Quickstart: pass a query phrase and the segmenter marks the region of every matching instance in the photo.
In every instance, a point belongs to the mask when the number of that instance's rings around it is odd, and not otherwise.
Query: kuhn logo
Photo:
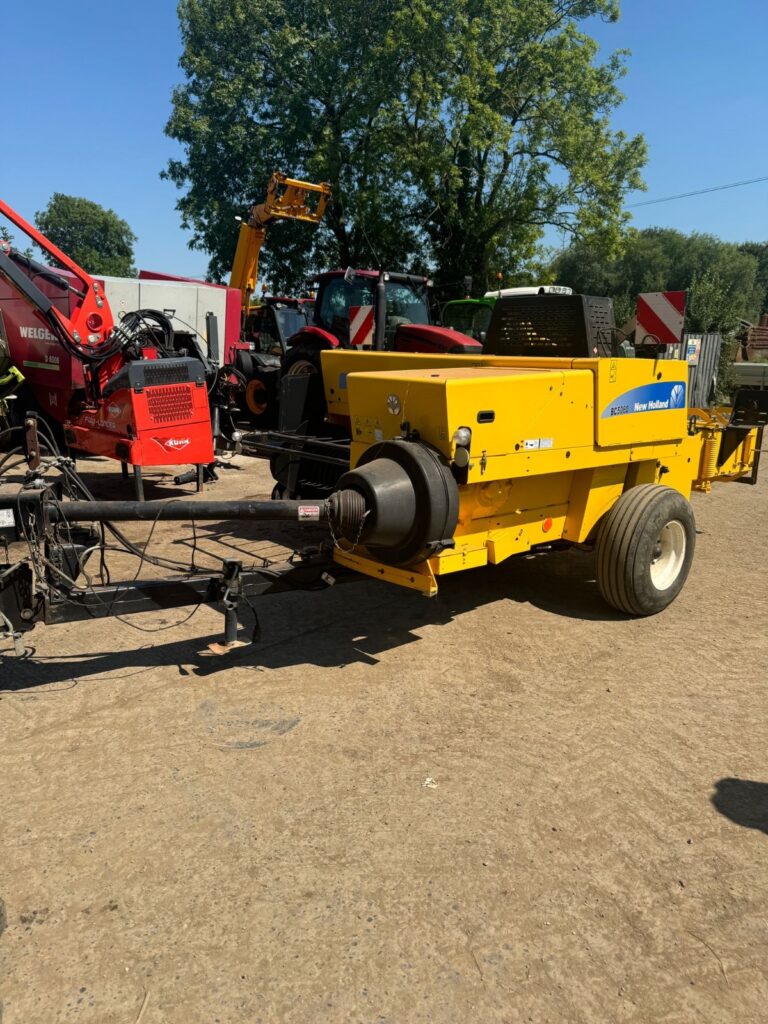
[[[165,438],[153,437],[153,439],[159,446],[168,451],[179,451],[184,449],[191,443],[189,438]]]
[[[115,418],[119,417],[123,411],[123,406],[115,403],[112,403],[107,407],[107,411],[109,415]]]
[[[56,341],[55,336],[45,328],[41,327],[20,326],[19,331],[22,338],[35,340],[48,341]]]

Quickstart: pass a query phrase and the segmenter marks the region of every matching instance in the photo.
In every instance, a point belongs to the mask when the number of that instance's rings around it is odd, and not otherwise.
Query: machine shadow
[[[756,829],[768,835],[768,783],[728,777],[715,781],[715,791],[710,800],[718,812],[736,824],[746,828]]]
[[[83,458],[77,458],[77,473],[97,499],[130,501],[135,499],[135,486],[133,477],[123,478],[117,467],[114,473],[106,474],[89,467],[90,460]],[[145,500],[179,497],[191,498],[195,495],[195,484],[177,486],[174,482],[174,475],[160,470],[155,471],[149,470],[143,478]],[[12,486],[21,487],[24,482],[24,473],[8,473],[4,481]],[[185,467],[179,467],[179,472],[184,471]]]
[[[115,472],[108,474],[89,469],[88,460],[78,459],[77,470],[86,485],[96,498],[103,500],[135,500],[135,486],[133,477],[123,478],[117,467]],[[149,470],[143,474],[143,486],[145,500],[155,500],[174,497],[192,497],[196,493],[194,484],[178,486],[174,483],[175,467],[173,473]],[[184,472],[185,467],[178,467],[178,473]]]
[[[109,682],[148,668],[173,667],[180,676],[209,676],[235,668],[276,669],[306,665],[333,669],[351,664],[376,664],[383,653],[420,640],[419,629],[449,623],[466,612],[503,600],[535,606],[550,614],[581,620],[612,621],[626,618],[604,604],[594,583],[591,556],[582,552],[557,552],[544,557],[513,559],[501,566],[479,569],[444,578],[437,597],[430,600],[412,591],[376,581],[359,580],[313,593],[295,591],[251,601],[261,624],[261,640],[219,657],[201,656],[208,644],[221,640],[221,632],[155,644],[151,635],[146,635],[146,646],[124,651],[81,653],[76,660],[51,658],[22,660],[0,653],[0,691],[18,691],[77,679]],[[246,608],[241,635],[247,640],[254,621]]]
[[[628,616],[609,607],[602,599],[596,585],[592,553],[583,550],[571,549],[539,554],[529,554],[512,557],[499,566],[487,566],[440,579],[438,598],[429,605],[453,602],[457,614],[477,606],[504,598],[530,604],[563,617],[606,622],[625,620]],[[197,535],[225,548],[230,557],[241,557],[245,563],[261,558],[260,548],[251,546],[265,543],[284,547],[287,551],[328,541],[328,532],[325,526],[305,527],[299,532],[292,523],[259,523],[246,520],[197,523]],[[173,542],[191,549],[194,545],[187,535]],[[401,595],[408,591],[398,590]]]

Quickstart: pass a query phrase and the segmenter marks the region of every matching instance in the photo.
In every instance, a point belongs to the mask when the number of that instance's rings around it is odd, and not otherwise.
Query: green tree
[[[740,317],[754,318],[762,301],[762,289],[758,276],[758,259],[740,247],[707,234],[694,233],[689,235],[667,227],[628,231],[619,255],[609,259],[583,242],[576,242],[557,257],[554,264],[556,280],[584,293],[613,296],[618,323],[633,315],[636,297],[641,291],[688,290],[687,323],[690,330],[719,330],[725,334],[734,329]]]
[[[739,245],[740,252],[754,257],[757,261],[757,274],[756,278],[758,287],[761,293],[758,312],[768,312],[768,241],[760,243],[756,242],[746,242]]]
[[[63,252],[90,273],[118,276],[132,276],[136,273],[133,265],[135,236],[126,221],[120,218],[115,212],[87,199],[54,193],[45,209],[35,214],[35,222],[38,229]]]
[[[186,160],[171,160],[164,174],[186,191],[177,204],[184,226],[193,230],[192,246],[210,253],[209,273],[216,279],[228,274],[238,234],[234,218],[263,197],[267,181],[274,170],[317,181],[331,181],[334,193],[319,231],[302,224],[273,225],[262,256],[262,272],[277,284],[297,286],[314,266],[407,263],[416,258],[417,238],[407,219],[410,201],[406,188],[390,173],[394,159],[382,137],[381,112],[401,92],[402,61],[392,60],[386,45],[398,0],[331,0],[179,0],[179,14],[184,50],[181,61],[188,82],[175,90],[167,133],[185,146]]]
[[[6,226],[0,223],[0,243],[5,243],[13,246],[15,242],[15,236]],[[29,258],[34,258],[34,251],[32,247],[28,245],[22,251],[23,254]]]
[[[211,254],[210,273],[219,278],[229,269],[236,240],[235,216],[261,197],[268,177],[275,169],[333,184],[334,195],[321,230],[285,231],[296,244],[279,251],[276,231],[265,248],[264,267],[271,279],[294,285],[314,266],[374,264],[414,270],[435,267],[444,283],[461,282],[468,273],[482,291],[496,267],[513,273],[529,259],[546,225],[554,225],[607,248],[616,243],[624,218],[622,204],[626,189],[639,187],[645,144],[610,130],[610,115],[621,99],[617,83],[624,71],[623,53],[597,62],[597,43],[578,29],[587,17],[617,18],[618,0],[369,0],[179,0],[185,82],[175,90],[167,133],[184,146],[184,158],[171,161],[163,174],[184,191],[177,204],[184,226],[193,230],[192,245]]]
[[[610,115],[623,98],[617,85],[625,70],[623,52],[597,62],[598,44],[578,28],[581,22],[596,15],[612,21],[619,17],[617,0],[540,0],[534,4],[513,0],[413,0],[402,14],[402,33],[414,39],[408,92],[403,99],[400,121],[409,166],[422,198],[417,209],[425,224],[438,277],[454,281],[470,270],[479,286],[488,287],[494,268],[513,272],[531,257],[546,225],[585,239],[599,251],[609,251],[617,245],[626,216],[622,208],[625,191],[643,186],[638,172],[646,157],[642,138],[630,138],[610,128]]]

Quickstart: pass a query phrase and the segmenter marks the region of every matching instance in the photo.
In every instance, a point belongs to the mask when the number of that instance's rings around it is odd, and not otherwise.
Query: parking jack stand
[[[224,573],[221,583],[222,592],[221,603],[224,614],[224,642],[215,642],[209,645],[208,652],[215,655],[221,655],[238,648],[249,646],[249,641],[238,640],[238,630],[239,626],[238,615],[239,605],[242,598],[242,583],[241,578],[242,564],[239,560],[227,559],[224,563]],[[258,622],[253,632],[255,637],[258,632]]]

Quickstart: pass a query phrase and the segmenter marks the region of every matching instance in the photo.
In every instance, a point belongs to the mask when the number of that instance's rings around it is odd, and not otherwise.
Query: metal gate
[[[698,333],[693,332],[683,334],[682,344],[667,345],[662,358],[687,360],[689,369],[689,390],[688,407],[705,408],[714,403],[720,355],[723,342],[722,336],[718,333]]]

